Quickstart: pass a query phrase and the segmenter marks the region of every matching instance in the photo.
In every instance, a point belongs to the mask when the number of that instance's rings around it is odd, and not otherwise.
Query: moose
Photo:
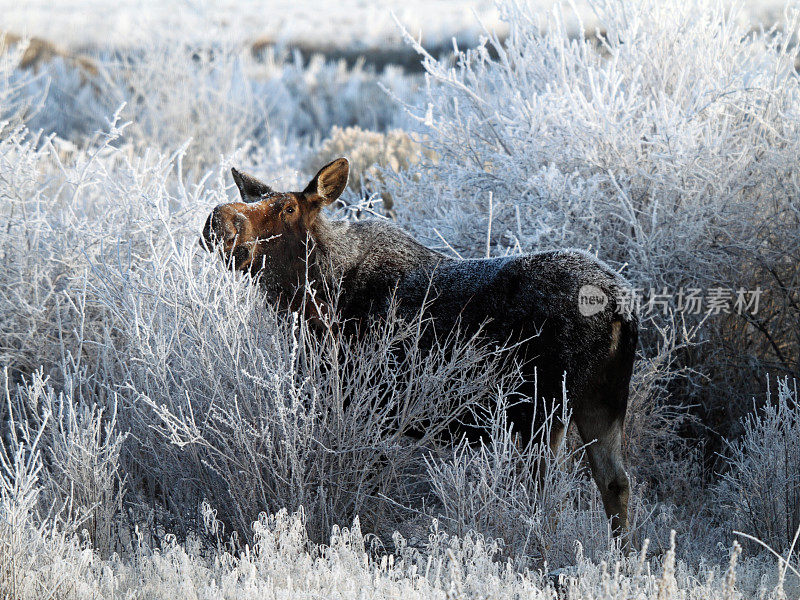
[[[604,263],[581,250],[559,250],[484,259],[457,259],[423,246],[388,220],[367,219],[353,222],[329,219],[321,212],[344,192],[350,172],[347,158],[339,158],[322,167],[302,192],[278,192],[246,173],[231,169],[242,200],[216,206],[205,223],[200,242],[206,250],[219,252],[230,268],[257,276],[296,310],[309,282],[338,282],[337,318],[362,319],[383,316],[396,301],[402,314],[415,315],[425,303],[436,332],[444,338],[455,327],[476,331],[499,346],[516,339],[529,395],[559,403],[565,384],[572,404],[572,418],[586,447],[591,470],[615,535],[627,532],[629,484],[622,457],[621,442],[638,336],[638,318],[625,299],[632,293],[626,280]],[[520,444],[530,443],[533,429],[533,404],[521,402],[507,408],[508,422],[514,427]],[[565,433],[563,424],[553,425],[548,443],[555,448]],[[321,306],[325,307],[324,288],[320,286]]]

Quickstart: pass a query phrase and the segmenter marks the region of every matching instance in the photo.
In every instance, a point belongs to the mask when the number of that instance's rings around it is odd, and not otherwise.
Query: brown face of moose
[[[207,250],[219,252],[228,267],[235,270],[250,271],[253,275],[268,269],[277,279],[284,280],[305,258],[307,249],[306,245],[320,211],[339,197],[346,187],[349,173],[349,164],[346,158],[338,158],[321,169],[302,192],[276,192],[264,183],[245,173],[232,169],[232,176],[241,194],[241,201],[218,205],[208,217],[199,244]]]

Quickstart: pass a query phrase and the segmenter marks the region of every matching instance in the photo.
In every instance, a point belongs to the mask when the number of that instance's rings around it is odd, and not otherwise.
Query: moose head
[[[230,170],[241,195],[241,201],[225,203],[215,207],[207,219],[200,242],[201,246],[210,251],[217,251],[230,269],[268,275],[268,279],[283,287],[296,285],[309,251],[307,244],[313,238],[314,228],[322,209],[340,197],[348,182],[349,164],[346,158],[338,158],[320,169],[302,192],[277,192],[261,181],[235,169]]]

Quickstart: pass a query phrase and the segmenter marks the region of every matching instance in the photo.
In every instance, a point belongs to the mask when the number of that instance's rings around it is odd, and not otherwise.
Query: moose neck
[[[326,279],[328,283],[332,283],[357,266],[362,253],[359,237],[350,234],[351,223],[344,221],[332,221],[320,213],[309,229],[311,245],[310,259],[315,271]]]
[[[300,235],[288,233],[271,242],[262,262],[261,283],[270,296],[288,301],[291,309],[296,310],[307,296],[303,292],[307,283],[312,287],[316,299],[326,304],[333,302],[346,311],[353,307],[368,306],[390,293],[397,283],[413,274],[430,274],[440,262],[452,260],[420,244],[404,231],[385,220],[370,220],[354,222],[339,220],[332,221],[319,214],[309,228]]]
[[[315,269],[329,283],[345,280],[355,287],[374,284],[377,279],[395,281],[413,272],[431,268],[440,262],[449,259],[441,254],[422,245],[404,231],[386,220],[370,220],[354,222],[340,221],[330,221],[321,214],[308,230],[313,243],[312,260]]]

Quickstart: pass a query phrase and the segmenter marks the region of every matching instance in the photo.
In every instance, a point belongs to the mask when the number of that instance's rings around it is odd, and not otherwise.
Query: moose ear
[[[335,160],[323,167],[311,181],[303,192],[310,200],[318,202],[323,206],[327,205],[338,199],[345,189],[347,185],[349,174],[349,163],[347,159],[342,157]]]
[[[240,192],[243,201],[247,203],[261,200],[263,196],[274,193],[272,189],[266,184],[260,181],[247,173],[241,172],[234,168],[231,168],[231,173],[236,184]]]

